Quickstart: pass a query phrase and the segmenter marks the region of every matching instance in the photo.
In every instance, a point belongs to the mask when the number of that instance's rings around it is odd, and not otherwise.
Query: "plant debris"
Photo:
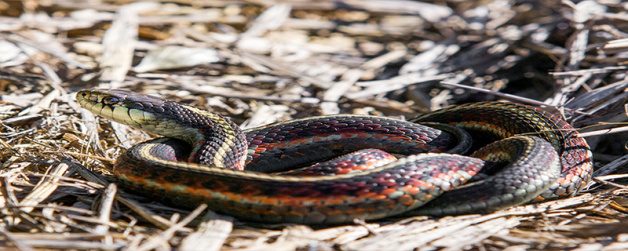
[[[0,1],[0,216],[0,247],[24,250],[50,249],[203,250],[492,250],[563,249],[586,250],[628,250],[628,211],[626,162],[628,79],[628,4],[620,0],[548,1],[440,1],[420,2],[405,0],[270,1],[180,0],[170,2],[58,1]],[[132,145],[155,136],[102,119],[80,108],[74,97],[77,91],[88,88],[121,88],[173,99],[228,116],[246,128],[308,116],[344,113],[377,115],[404,118],[455,104],[480,101],[505,100],[539,106],[561,115],[578,129],[592,147],[597,171],[588,189],[574,197],[520,206],[490,214],[435,218],[425,217],[395,218],[337,226],[275,225],[247,222],[206,211],[204,204],[192,211],[175,208],[118,190],[110,171],[117,156]]]

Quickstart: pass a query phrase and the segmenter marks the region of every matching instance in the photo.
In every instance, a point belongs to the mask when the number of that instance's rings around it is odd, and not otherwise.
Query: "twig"
[[[180,221],[158,235],[155,236],[146,241],[142,246],[138,247],[137,251],[138,250],[142,251],[143,250],[151,250],[159,246],[164,242],[171,238],[174,233],[189,223],[204,211],[208,206],[204,204],[201,204],[187,216]]]
[[[498,96],[508,99],[514,100],[539,106],[545,107],[549,106],[549,105],[543,102],[518,96],[494,91],[484,89],[471,86],[462,85],[445,81],[442,81],[441,84],[444,85],[451,86],[459,88],[467,89],[480,92]]]

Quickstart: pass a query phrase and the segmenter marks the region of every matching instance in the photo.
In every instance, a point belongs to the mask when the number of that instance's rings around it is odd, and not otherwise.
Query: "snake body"
[[[540,198],[571,195],[584,186],[592,174],[591,153],[586,143],[572,127],[558,117],[529,106],[494,102],[469,104],[445,109],[406,121],[371,116],[343,115],[315,117],[280,123],[243,131],[227,118],[172,101],[120,90],[87,90],[77,93],[77,99],[82,106],[109,119],[168,137],[138,144],[122,154],[115,164],[114,173],[124,188],[184,207],[206,203],[213,210],[248,220],[268,222],[287,222],[312,224],[349,222],[356,218],[368,220],[403,214],[452,214],[488,212]],[[288,169],[322,161],[338,155],[350,154],[333,161],[342,164],[359,161],[364,152],[350,153],[365,148],[375,148],[397,154],[405,156],[397,160],[390,156],[376,157],[378,164],[360,171],[342,168],[313,167],[315,171],[305,171],[295,175]],[[479,140],[491,137],[500,140],[478,150],[469,157],[453,154],[464,152],[470,147],[470,140],[459,128],[472,131],[470,135],[482,135]],[[468,185],[462,185],[479,173],[493,175]],[[418,124],[439,121],[438,129]],[[318,175],[329,170],[336,173],[330,176]]]

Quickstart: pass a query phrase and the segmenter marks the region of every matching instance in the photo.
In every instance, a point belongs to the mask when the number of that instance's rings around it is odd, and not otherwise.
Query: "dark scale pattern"
[[[379,117],[359,116],[332,116],[328,117],[318,117],[287,123],[281,123],[246,131],[246,137],[249,147],[249,158],[245,169],[253,171],[268,172],[284,171],[292,168],[306,166],[314,162],[324,161],[345,154],[359,150],[369,148],[379,149],[391,153],[408,155],[412,154],[430,152],[444,152],[453,147],[457,144],[457,138],[443,131],[409,122]]]
[[[536,108],[529,106],[511,103],[487,102],[481,102],[455,106],[430,113],[411,119],[412,122],[432,122],[447,123],[461,127],[470,132],[474,141],[485,142],[487,137],[491,141],[521,134],[532,135],[538,136],[550,142],[555,147],[557,151],[562,152],[565,145],[565,140],[571,132],[575,132],[575,129],[558,117]]]
[[[321,162],[314,165],[292,170],[276,173],[281,175],[304,176],[326,176],[346,174],[369,170],[397,160],[397,158],[390,154],[384,151],[376,149],[366,149],[354,152],[353,152],[334,159],[330,161]]]
[[[437,216],[470,213],[487,213],[528,202],[550,187],[560,174],[560,168],[558,155],[550,143],[540,138],[527,136],[525,137],[513,137],[492,143],[476,152],[471,156],[488,161],[497,161],[508,160],[509,162],[502,170],[480,182],[471,183],[466,186],[456,189],[444,194],[422,207],[408,214],[429,215]]]
[[[226,135],[229,133],[235,134],[235,138],[231,144],[229,144],[229,149],[223,157],[223,166],[227,168],[239,169],[243,168],[239,164],[246,152],[246,146],[242,130],[232,121],[214,113],[215,118],[211,118],[207,116],[188,109],[188,108],[172,101],[164,103],[159,109],[163,109],[163,114],[166,120],[170,120],[177,121],[178,124],[186,125],[192,128],[197,128],[199,133],[205,136],[202,142],[197,142],[194,144],[200,144],[198,152],[194,155],[194,159],[190,162],[206,165],[214,165],[214,159],[218,151],[225,145]]]

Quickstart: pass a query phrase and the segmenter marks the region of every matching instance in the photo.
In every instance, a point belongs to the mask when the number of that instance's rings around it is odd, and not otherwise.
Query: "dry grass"
[[[0,216],[0,246],[9,249],[108,249],[255,250],[399,250],[422,249],[523,250],[527,249],[628,250],[626,182],[625,129],[628,77],[625,64],[628,57],[628,5],[618,0],[572,1],[438,1],[430,4],[411,1],[281,1],[226,1],[222,0],[127,3],[120,1],[0,1]],[[597,170],[589,189],[575,197],[513,208],[491,214],[440,218],[419,217],[318,228],[295,225],[266,225],[244,222],[198,209],[192,212],[173,208],[117,190],[109,170],[118,153],[150,135],[102,120],[81,109],[73,97],[77,90],[94,87],[127,89],[164,96],[228,115],[246,127],[313,115],[341,113],[369,114],[403,117],[457,103],[502,99],[539,105],[562,114],[584,134],[592,147]]]

